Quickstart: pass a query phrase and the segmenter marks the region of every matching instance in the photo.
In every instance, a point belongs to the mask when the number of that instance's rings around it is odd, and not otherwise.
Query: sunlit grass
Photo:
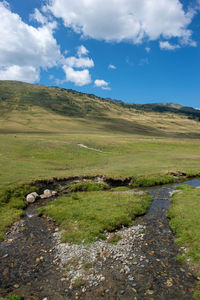
[[[73,194],[69,197],[65,196],[58,198],[46,206],[39,208],[39,213],[47,215],[54,219],[57,223],[64,231],[62,235],[62,240],[66,242],[77,243],[85,242],[86,243],[94,241],[98,239],[104,239],[105,237],[104,231],[113,231],[121,227],[122,225],[127,226],[132,225],[136,216],[144,214],[148,208],[151,202],[151,197],[147,195],[142,195],[118,194],[107,191],[101,191],[97,192],[90,192]]]

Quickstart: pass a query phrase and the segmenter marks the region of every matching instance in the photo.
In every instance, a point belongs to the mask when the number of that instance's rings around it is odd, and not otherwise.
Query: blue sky
[[[0,35],[0,80],[19,80],[34,83],[57,86],[95,94],[102,97],[108,97],[136,103],[173,102],[188,106],[200,107],[200,1],[160,0],[47,0],[19,1],[12,0],[8,1],[0,1],[0,18],[1,22]]]

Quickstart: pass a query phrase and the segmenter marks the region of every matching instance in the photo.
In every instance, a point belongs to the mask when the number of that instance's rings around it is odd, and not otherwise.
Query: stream
[[[55,250],[55,243],[54,234],[57,230],[56,226],[51,220],[39,217],[37,213],[38,202],[29,206],[25,211],[25,217],[13,226],[6,236],[4,241],[0,243],[0,296],[4,297],[8,295],[15,294],[22,296],[26,299],[40,300],[44,299],[49,300],[72,299],[108,299],[161,300],[190,300],[196,284],[196,279],[186,265],[182,265],[178,263],[176,257],[180,253],[180,249],[174,242],[174,237],[169,227],[168,221],[166,217],[166,212],[169,207],[171,194],[177,184],[169,186],[150,187],[148,190],[153,199],[152,203],[146,215],[142,218],[138,219],[137,223],[144,226],[144,230],[142,243],[136,240],[133,249],[133,254],[137,249],[137,257],[144,257],[144,261],[133,265],[130,269],[131,276],[134,278],[134,283],[130,282],[125,275],[121,274],[116,268],[112,259],[108,259],[103,266],[103,274],[106,279],[98,288],[94,287],[90,288],[87,292],[78,296],[68,289],[65,282],[62,281],[63,275],[59,267],[59,259]],[[180,184],[189,184],[196,187],[200,185],[200,180],[195,179]]]

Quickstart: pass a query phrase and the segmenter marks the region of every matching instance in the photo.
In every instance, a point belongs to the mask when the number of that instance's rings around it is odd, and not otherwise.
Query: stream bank
[[[66,279],[66,268],[61,270],[63,250],[57,251],[60,246],[58,229],[50,219],[38,217],[36,213],[38,202],[29,206],[26,211],[26,216],[12,227],[5,239],[0,245],[0,296],[15,294],[21,295],[26,299],[94,299],[165,299],[191,299],[197,281],[188,268],[178,263],[176,257],[180,250],[174,242],[174,237],[170,229],[165,215],[168,207],[171,193],[174,188],[174,186],[148,188],[153,198],[152,205],[144,218],[138,220],[136,224],[130,228],[121,229],[123,238],[115,245],[106,249],[104,244],[100,242],[100,248],[97,252],[97,258],[93,263],[92,268],[88,268],[87,272],[96,272],[95,277],[101,275],[102,280],[96,280],[92,286],[80,279],[72,286],[68,275]],[[68,255],[77,249],[66,246],[65,251]],[[200,180],[192,180],[189,184],[200,186]],[[71,266],[69,272],[76,272]]]

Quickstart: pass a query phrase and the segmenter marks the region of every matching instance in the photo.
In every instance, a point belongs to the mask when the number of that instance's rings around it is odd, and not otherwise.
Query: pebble
[[[132,287],[136,287],[137,285],[138,284],[134,283],[133,282]]]
[[[127,278],[131,281],[135,280],[133,279],[135,278],[130,276]]]
[[[152,290],[147,290],[146,293],[150,295],[154,294],[154,291]]]
[[[128,274],[130,272],[130,268],[127,266],[125,266],[124,269]]]

